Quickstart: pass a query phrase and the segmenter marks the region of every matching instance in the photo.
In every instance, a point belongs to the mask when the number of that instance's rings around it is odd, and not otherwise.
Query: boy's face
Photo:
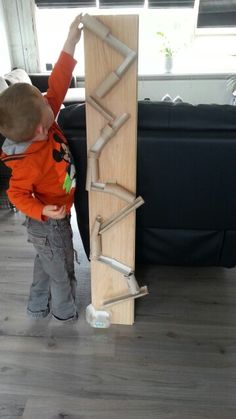
[[[42,95],[40,91],[37,88],[36,97],[37,95],[37,99],[36,99],[39,105],[41,112],[42,117],[41,118],[41,124],[45,132],[48,132],[54,121],[54,114],[51,107],[50,106],[46,97]]]

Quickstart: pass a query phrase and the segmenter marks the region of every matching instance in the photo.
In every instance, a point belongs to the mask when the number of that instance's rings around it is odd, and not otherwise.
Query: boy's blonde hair
[[[6,137],[16,142],[30,141],[34,137],[36,128],[41,121],[42,113],[39,101],[37,99],[41,93],[37,88],[27,83],[16,83],[3,91],[0,95],[0,133]]]

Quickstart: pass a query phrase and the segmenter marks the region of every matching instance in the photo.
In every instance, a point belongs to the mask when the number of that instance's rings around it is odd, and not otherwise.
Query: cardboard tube
[[[98,180],[99,176],[99,169],[98,162],[97,158],[91,158],[90,156],[89,161],[90,159],[91,175],[91,182],[96,182]]]
[[[128,287],[132,295],[137,294],[140,290],[140,288],[135,277],[133,272],[129,275],[125,275],[125,278],[127,282]]]
[[[92,145],[91,151],[96,154],[101,153],[102,150],[107,143],[116,133],[127,120],[128,119],[130,115],[127,113],[125,113],[115,119],[112,125],[108,124],[101,130],[101,135],[96,141],[93,146]]]
[[[135,200],[135,195],[131,193],[131,192],[119,185],[115,183],[104,183],[92,182],[91,185],[91,190],[99,192],[108,193],[117,197],[129,203],[134,202]]]
[[[106,183],[105,186],[104,191],[105,193],[109,193],[129,203],[134,202],[135,200],[135,195],[131,193],[131,192],[119,185],[118,184]]]
[[[107,27],[97,19],[94,17],[87,14],[85,14],[82,18],[82,22],[85,27],[96,35],[103,40],[104,40],[109,33],[110,31],[108,27]]]
[[[100,153],[103,148],[110,139],[114,136],[115,132],[111,126],[110,125],[106,125],[102,130],[101,135],[96,141],[90,150],[96,153]]]
[[[116,133],[117,132],[125,122],[129,119],[130,115],[131,114],[126,113],[123,113],[123,114],[116,118],[113,123],[112,125],[113,131],[114,129]]]
[[[95,109],[102,115],[105,116],[103,117],[112,123],[115,118],[115,117],[112,113],[108,111],[97,101],[93,98],[94,97],[89,96],[86,98],[86,102],[92,106]]]
[[[114,37],[114,36],[109,33],[104,41],[108,44],[113,48],[117,50],[121,54],[124,56],[126,56],[130,55],[133,51],[125,44],[118,39]]]
[[[99,177],[99,173],[98,156],[95,152],[94,154],[90,149],[88,156],[87,163],[87,167],[86,186],[86,190],[89,191],[91,190],[91,183],[97,181]]]
[[[102,249],[101,236],[99,236],[99,231],[102,220],[101,216],[97,216],[93,225],[91,232],[90,243],[91,241],[91,250],[90,257],[93,259],[98,259],[102,252]]]
[[[115,72],[111,72],[107,77],[98,87],[95,92],[95,95],[99,98],[103,98],[114,86],[114,85],[118,83],[120,79]]]
[[[125,59],[122,63],[116,70],[116,74],[121,78],[126,71],[127,71],[129,67],[132,63],[136,57],[136,53],[133,51],[131,51],[131,52]]]
[[[142,197],[138,197],[135,201],[119,211],[118,213],[111,217],[105,222],[101,224],[101,228],[100,229],[99,234],[103,234],[104,232],[110,228],[115,224],[120,221],[125,217],[131,212],[136,209],[144,203],[144,199],[143,201]]]
[[[104,308],[113,306],[113,305],[117,304],[134,299],[142,297],[148,294],[148,290],[146,286],[142,286],[144,287],[141,287],[139,293],[135,294],[130,294],[122,296],[107,300],[104,301],[101,307],[105,307]]]
[[[129,275],[132,271],[132,269],[128,266],[112,258],[105,256],[101,254],[98,259],[99,261],[108,265],[113,269],[118,271],[125,275]]]

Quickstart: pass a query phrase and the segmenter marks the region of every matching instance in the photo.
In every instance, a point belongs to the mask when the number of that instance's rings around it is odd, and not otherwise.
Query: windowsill
[[[224,80],[229,78],[230,76],[235,75],[235,72],[212,72],[208,71],[196,72],[174,72],[174,71],[170,73],[160,73],[144,75],[139,75],[138,78],[139,81],[143,81],[164,80],[183,80],[190,79],[192,80],[197,79],[195,80],[202,79],[209,79],[211,80],[216,79],[220,79]]]
[[[164,80],[189,80],[187,79],[196,80],[204,80],[204,79],[208,80],[220,79],[224,80],[229,78],[232,76],[236,75],[236,68],[235,71],[227,72],[214,71],[210,71],[188,72],[173,71],[169,73],[159,72],[154,74],[138,74],[138,81],[143,81]],[[84,83],[85,79],[83,76],[76,76],[77,83]]]

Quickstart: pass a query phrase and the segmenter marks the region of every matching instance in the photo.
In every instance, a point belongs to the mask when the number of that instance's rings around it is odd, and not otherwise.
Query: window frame
[[[232,35],[236,34],[236,26],[227,28],[219,27],[200,28],[197,26],[200,3],[200,0],[195,0],[194,9],[194,36],[198,36],[205,35],[203,36],[226,35]]]

